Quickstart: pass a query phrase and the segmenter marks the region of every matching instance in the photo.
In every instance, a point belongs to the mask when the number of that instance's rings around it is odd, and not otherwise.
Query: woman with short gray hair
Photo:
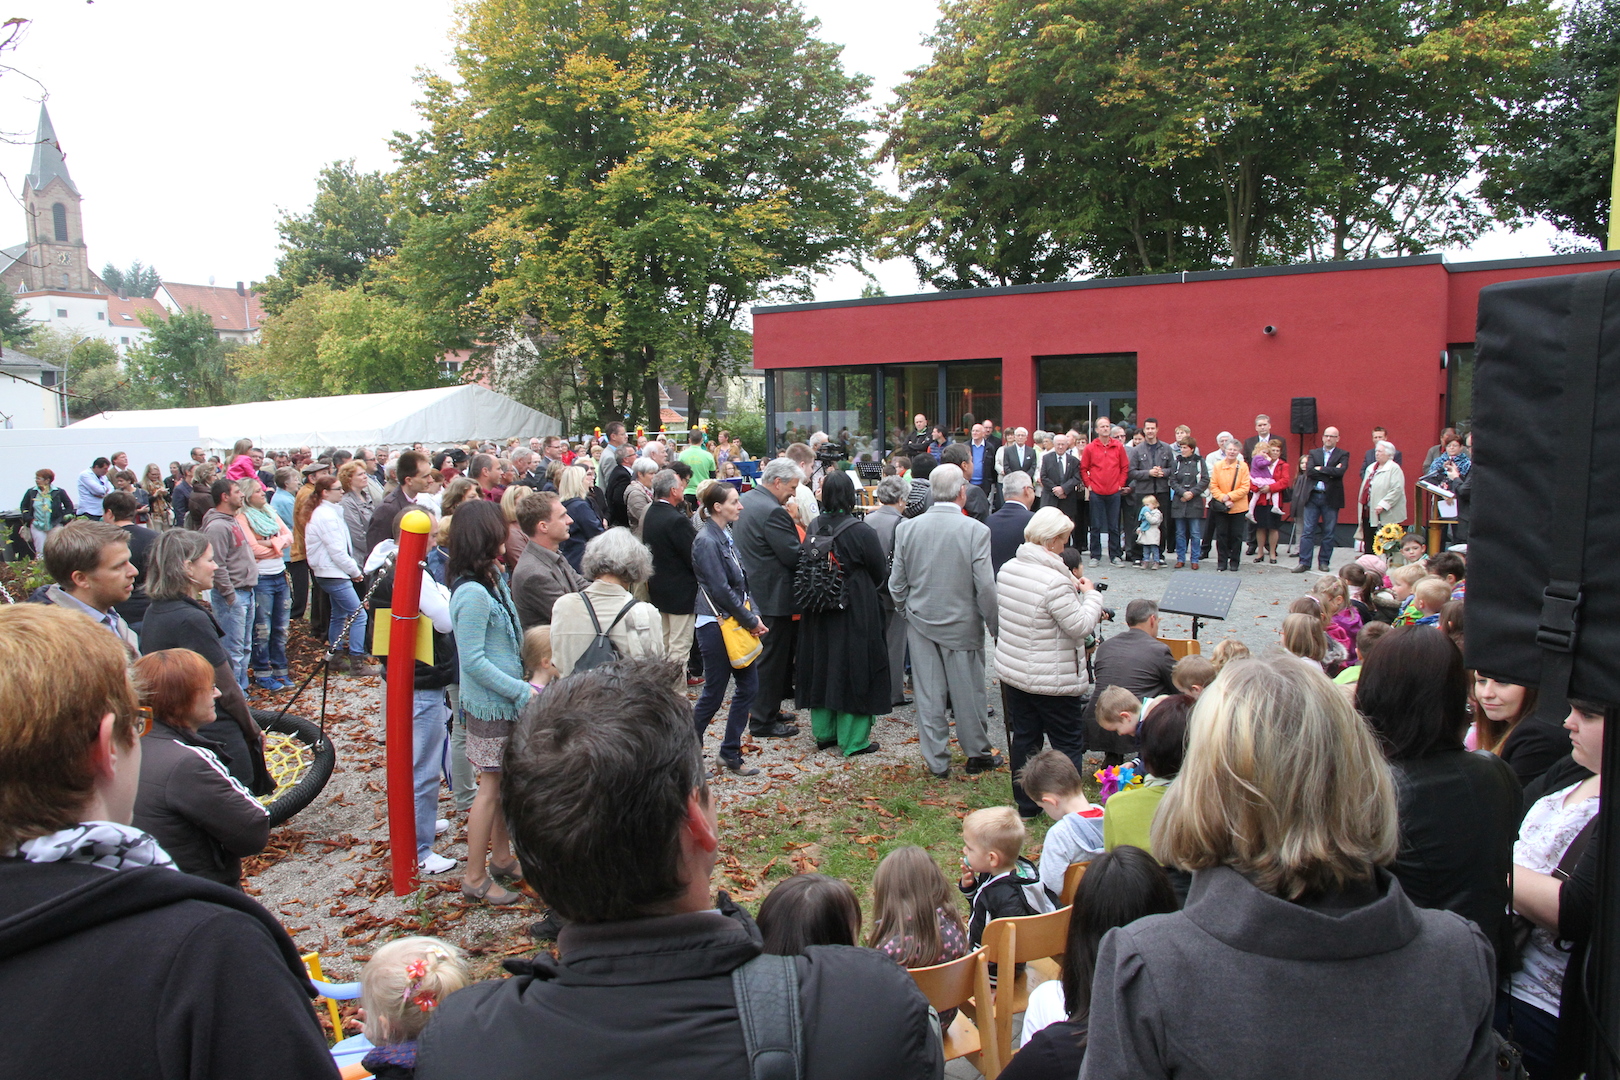
[[[886,568],[891,564],[897,527],[903,519],[910,484],[900,476],[887,476],[878,484],[875,494],[878,508],[865,516],[865,522],[877,534]],[[891,705],[895,707],[912,704],[904,692],[904,674],[906,650],[906,626],[904,618],[900,617],[887,588],[887,568],[879,585],[878,596],[883,615],[889,664]],[[932,462],[931,455],[924,454],[920,456]]]
[[[1376,553],[1375,535],[1384,524],[1405,522],[1407,515],[1406,486],[1401,465],[1395,460],[1396,448],[1391,442],[1380,440],[1375,447],[1375,457],[1364,473],[1358,501],[1363,529],[1363,552]]]
[[[554,603],[550,628],[553,662],[563,677],[572,673],[599,633],[607,635],[621,659],[663,657],[665,650],[660,613],[652,604],[636,600],[631,592],[653,574],[651,552],[627,527],[614,527],[595,537],[585,547],[581,562],[582,574],[592,582],[581,592],[565,594]]]
[[[657,461],[647,456],[641,456],[634,461],[632,472],[632,482],[627,486],[624,494],[627,518],[631,529],[638,538],[642,536],[642,526],[647,509],[655,497],[652,487],[654,476],[662,469]]]

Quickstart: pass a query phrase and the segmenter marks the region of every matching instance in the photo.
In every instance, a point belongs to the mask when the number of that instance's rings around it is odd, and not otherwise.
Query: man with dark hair
[[[617,447],[610,445],[603,452],[603,463],[608,465],[604,497],[607,508],[607,527],[628,527],[630,523],[626,498],[632,477],[627,464],[633,457],[634,451],[627,446]]]
[[[1159,440],[1157,419],[1151,417],[1142,421],[1143,442],[1127,450],[1131,494],[1123,506],[1121,524],[1128,556],[1135,556],[1130,561],[1140,561],[1141,545],[1136,542],[1137,513],[1145,496],[1154,496],[1164,517],[1163,525],[1167,533],[1174,530],[1170,515],[1171,503],[1169,477],[1173,467],[1175,452],[1170,445]]]
[[[225,632],[224,644],[236,680],[245,693],[248,688],[248,674],[254,623],[254,588],[258,581],[258,567],[252,549],[235,515],[241,511],[245,500],[235,481],[220,479],[213,483],[210,492],[214,506],[204,515],[200,531],[209,539],[216,568],[210,599],[213,616]]]
[[[129,598],[115,605],[119,614],[138,635],[149,602],[144,589],[149,551],[159,534],[154,530],[136,523],[138,504],[134,496],[126,492],[115,491],[104,499],[104,521],[121,529],[129,536],[129,559],[137,572]]]
[[[466,475],[476,484],[482,497],[488,501],[498,502],[505,490],[500,481],[501,471],[498,460],[494,455],[481,452],[472,456],[468,463]]]
[[[89,468],[80,474],[77,483],[77,504],[79,513],[91,517],[100,518],[103,513],[102,500],[116,489],[108,474],[112,465],[107,457],[96,457]]]
[[[400,454],[395,466],[397,485],[377,506],[367,527],[365,537],[366,553],[355,553],[361,560],[379,544],[390,538],[394,521],[401,511],[414,506],[415,497],[428,489],[429,477],[425,455],[409,450]]]
[[[991,511],[989,499],[983,488],[973,482],[974,463],[969,444],[956,442],[944,448],[940,456],[940,465],[945,466],[954,466],[960,469],[968,486],[963,513],[982,523],[988,523]]]
[[[667,659],[684,664],[691,650],[695,627],[695,603],[698,586],[692,559],[692,549],[697,533],[691,517],[684,512],[684,487],[673,470],[664,469],[652,476],[652,498],[642,522],[642,538],[652,555],[653,575],[648,584],[648,598],[660,612]]]
[[[42,555],[46,570],[57,583],[37,591],[31,599],[85,615],[102,624],[120,638],[134,655],[139,650],[138,637],[115,609],[128,600],[138,572],[130,557],[129,535],[115,526],[102,522],[75,520],[52,530],[47,537]]]
[[[1135,598],[1125,608],[1126,630],[1104,641],[1094,652],[1092,685],[1096,687],[1119,686],[1129,691],[1138,699],[1177,692],[1172,679],[1174,660],[1167,645],[1159,640],[1159,610],[1156,601]],[[1104,729],[1096,722],[1095,692],[1085,708],[1086,750],[1104,752],[1106,765],[1120,764],[1134,749],[1133,739]]]
[[[706,782],[700,744],[693,737],[691,705],[674,687],[676,666],[643,659],[619,662],[574,675],[535,698],[512,733],[502,777],[502,807],[524,875],[563,919],[555,959],[544,950],[531,960],[507,962],[513,976],[476,984],[445,998],[418,1042],[417,1076],[422,1080],[464,1076],[529,1076],[537,1079],[653,1075],[671,1079],[757,1076],[748,1055],[760,1033],[791,1029],[802,1033],[786,1075],[847,1080],[918,1080],[941,1077],[944,1063],[926,1001],[906,971],[874,950],[814,945],[795,957],[762,957],[763,939],[748,913],[709,885],[720,847],[716,802]]]
[[[522,628],[526,630],[534,626],[550,624],[554,604],[561,596],[584,589],[589,584],[560,553],[560,546],[568,537],[572,522],[562,501],[554,492],[539,492],[524,497],[518,504],[518,528],[530,539],[514,568],[511,580],[511,590]]]
[[[607,447],[623,447],[629,443],[624,423],[614,421],[607,424],[603,429]],[[609,456],[605,451],[597,465],[597,486],[605,491],[607,487],[608,472],[617,461],[610,461]]]

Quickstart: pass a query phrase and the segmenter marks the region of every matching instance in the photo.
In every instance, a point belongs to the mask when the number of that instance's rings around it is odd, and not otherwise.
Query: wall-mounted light
[[[1277,327],[1273,325],[1267,325],[1262,328],[1262,333],[1267,336],[1274,336],[1277,332]]]

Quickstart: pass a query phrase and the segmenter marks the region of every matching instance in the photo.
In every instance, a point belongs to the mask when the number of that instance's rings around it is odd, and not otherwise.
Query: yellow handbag
[[[748,667],[758,658],[762,651],[761,639],[740,624],[736,616],[729,616],[719,620],[718,625],[733,669],[742,669]],[[699,587],[711,609],[718,617],[718,609],[708,597],[706,591]],[[745,598],[744,605],[746,609],[753,610]]]

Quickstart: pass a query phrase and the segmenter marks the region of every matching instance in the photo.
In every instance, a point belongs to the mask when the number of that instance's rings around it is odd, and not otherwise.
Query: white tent
[[[475,383],[424,390],[256,402],[212,407],[107,412],[69,425],[73,429],[195,426],[198,430],[200,444],[209,449],[228,449],[241,437],[251,438],[257,448],[274,449],[373,446],[384,443],[396,448],[420,441],[432,447],[470,439],[561,435],[561,422]]]

